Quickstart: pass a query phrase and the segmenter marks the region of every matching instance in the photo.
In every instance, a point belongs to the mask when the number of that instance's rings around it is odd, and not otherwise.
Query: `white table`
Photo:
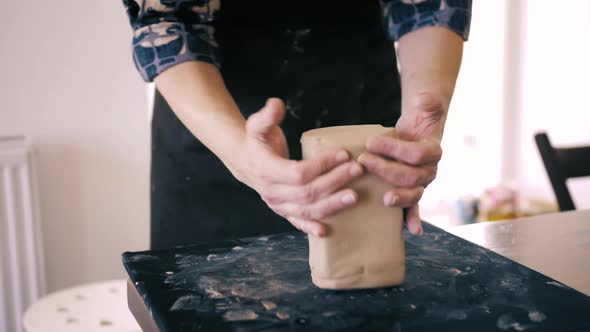
[[[449,227],[446,231],[482,246],[552,278],[590,296],[590,210],[583,210],[549,214],[503,221],[487,222],[468,225]]]
[[[24,316],[24,325],[27,332],[52,332],[56,331],[63,332],[77,332],[81,331],[90,332],[98,331],[103,332],[137,332],[141,330],[127,307],[126,280],[113,280],[82,285],[66,289],[47,295],[29,307]]]

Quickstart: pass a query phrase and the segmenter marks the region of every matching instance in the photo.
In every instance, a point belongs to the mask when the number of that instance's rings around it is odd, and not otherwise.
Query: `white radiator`
[[[37,183],[34,165],[34,155],[30,145],[24,137],[0,137],[0,273],[0,332],[23,332],[22,316],[26,308],[46,292],[45,279],[45,271],[41,237]]]

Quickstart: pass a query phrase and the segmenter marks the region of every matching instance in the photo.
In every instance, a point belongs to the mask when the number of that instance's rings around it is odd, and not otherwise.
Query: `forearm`
[[[442,136],[449,105],[454,91],[456,81],[460,66],[463,47],[463,40],[458,34],[444,27],[426,27],[414,31],[403,36],[399,39],[398,56],[400,63],[400,73],[402,89],[402,113],[419,111],[430,112],[429,115],[438,128],[431,128],[428,134],[436,136],[439,140]]]
[[[238,107],[229,93],[217,68],[213,65],[205,62],[192,61],[179,64],[163,72],[154,79],[157,87],[178,117],[191,132],[226,164],[233,148],[244,140],[245,134],[245,120]]]

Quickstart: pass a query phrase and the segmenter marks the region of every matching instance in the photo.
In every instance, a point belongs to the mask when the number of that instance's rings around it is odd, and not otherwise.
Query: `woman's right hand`
[[[261,197],[272,210],[286,219],[297,228],[309,234],[321,237],[327,233],[326,226],[319,221],[355,204],[357,200],[357,194],[351,189],[341,189],[348,183],[363,173],[363,168],[356,161],[350,161],[350,155],[344,150],[329,151],[315,158],[299,161],[289,160],[287,143],[280,126],[285,114],[285,104],[278,98],[270,98],[262,109],[249,117],[246,123],[246,135],[241,146],[237,146],[234,154],[226,164],[235,177],[258,192]]]

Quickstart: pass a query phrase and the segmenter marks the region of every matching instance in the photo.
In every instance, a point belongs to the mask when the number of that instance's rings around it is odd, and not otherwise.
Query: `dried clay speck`
[[[254,311],[250,310],[237,310],[235,311],[229,311],[224,314],[223,317],[226,321],[243,321],[254,320],[258,318],[258,316]]]
[[[277,306],[274,302],[270,301],[262,300],[261,303],[267,311],[268,310],[273,310],[277,308]]]
[[[290,316],[286,313],[280,312],[280,311],[276,313],[276,315],[279,319],[284,320],[289,318]]]
[[[235,296],[246,297],[246,293],[242,290],[236,288],[232,288],[231,290],[231,294]]]
[[[210,297],[215,299],[219,298],[223,298],[224,297],[223,294],[211,288],[207,289],[206,290]]]

